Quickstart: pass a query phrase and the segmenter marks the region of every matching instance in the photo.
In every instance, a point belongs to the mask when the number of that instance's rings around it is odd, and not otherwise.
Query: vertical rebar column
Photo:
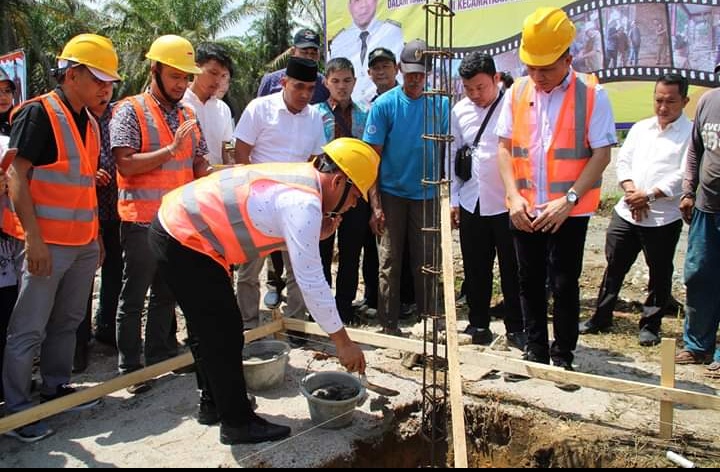
[[[430,443],[431,467],[444,467],[447,439],[447,394],[448,390],[447,373],[447,347],[441,347],[441,333],[445,326],[442,291],[441,222],[441,193],[448,194],[449,182],[445,177],[444,165],[449,152],[449,144],[452,139],[449,128],[450,102],[451,93],[452,21],[454,15],[449,2],[440,1],[434,2],[426,1],[424,7],[426,15],[426,37],[427,49],[425,58],[432,66],[425,93],[424,162],[425,173],[423,183],[425,190],[423,230],[423,252],[426,258],[422,266],[424,306],[423,319],[425,348],[424,353],[422,428],[423,435]],[[443,192],[443,185],[448,189]]]

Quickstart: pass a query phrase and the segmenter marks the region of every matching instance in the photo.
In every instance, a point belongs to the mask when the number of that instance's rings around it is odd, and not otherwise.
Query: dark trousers
[[[469,309],[469,320],[471,325],[477,328],[489,328],[490,320],[489,309],[493,286],[493,267],[496,254],[499,260],[501,283],[505,307],[504,321],[507,333],[522,332],[524,328],[520,303],[518,273],[515,251],[513,244],[508,213],[490,216],[481,216],[477,204],[473,214],[460,206],[460,240],[465,276],[464,287]]]
[[[370,214],[371,210],[369,204],[363,200],[358,200],[356,207],[343,214],[343,219],[338,229],[338,251],[339,257],[336,281],[336,304],[342,320],[346,323],[352,321],[353,315],[352,303],[356,296],[359,277],[361,252],[371,232],[369,225]],[[375,275],[374,279],[375,303],[377,295],[377,249],[375,245]],[[364,266],[369,264],[367,251],[365,257],[367,262]],[[364,276],[367,284],[367,276],[364,271]]]
[[[378,243],[376,235],[370,230],[368,230],[363,246],[362,272],[365,288],[364,293],[364,297],[369,308],[377,309],[378,304],[379,268]]]
[[[319,242],[319,248],[321,260],[324,276],[329,286],[332,287],[332,277],[331,268],[335,244],[336,233],[335,232],[327,238]]]
[[[673,259],[682,228],[681,220],[659,227],[644,227],[632,224],[622,218],[614,211],[607,232],[605,250],[607,265],[599,292],[596,310],[592,322],[601,326],[612,324],[613,311],[626,275],[636,260],[638,255],[642,251],[649,269],[648,295],[645,301],[643,313],[640,322],[640,329],[647,328],[658,334],[662,318],[662,310],[671,298],[672,276],[674,269]]]
[[[520,281],[520,300],[528,338],[527,350],[529,360],[545,363],[549,363],[551,358],[556,365],[571,364],[574,358],[573,352],[576,347],[578,337],[579,303],[579,279],[582,269],[584,245],[589,221],[589,217],[570,217],[554,235],[540,232],[528,233],[512,228],[518,264]],[[550,286],[553,296],[553,321],[554,339],[552,346],[548,349],[549,338],[547,323],[547,308],[546,281],[549,270]]]
[[[0,288],[0,398],[4,398],[3,392],[2,373],[2,368],[4,360],[4,355],[6,343],[8,324],[16,301],[18,296],[18,288],[16,284],[12,286],[4,287]]]
[[[122,250],[120,242],[120,221],[100,221],[102,232],[102,238],[105,250],[105,258],[101,270],[101,280],[99,298],[99,304],[95,316],[96,331],[102,333],[108,337],[115,337],[116,318],[120,293],[122,286],[122,275],[123,271]]]
[[[247,423],[252,416],[251,406],[248,400],[243,370],[242,350],[244,345],[242,316],[237,304],[230,273],[213,259],[183,246],[167,234],[156,219],[148,232],[150,248],[157,260],[158,269],[166,281],[182,310],[192,334],[196,339],[193,351],[197,368],[201,370],[210,387],[222,424],[237,427]]]
[[[286,287],[286,282],[283,278],[284,268],[284,263],[282,255],[282,251],[276,251],[270,254],[270,262],[267,267],[267,281],[266,285],[269,290],[273,290],[279,293]]]

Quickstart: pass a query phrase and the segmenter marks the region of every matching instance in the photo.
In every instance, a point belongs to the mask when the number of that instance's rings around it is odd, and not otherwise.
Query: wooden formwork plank
[[[675,355],[676,343],[675,339],[663,338],[661,344],[661,386],[671,388],[675,387],[675,363],[674,359]],[[674,406],[672,402],[666,401],[660,401],[660,437],[663,439],[671,439],[673,432],[673,426]]]
[[[440,190],[441,194],[440,204],[441,212],[441,248],[443,283],[446,330],[449,383],[453,440],[454,462],[455,468],[467,468],[468,466],[462,383],[460,368],[459,349],[455,300],[454,278],[453,255],[450,214],[449,185],[443,185]]]
[[[570,383],[607,392],[638,396],[660,401],[668,401],[704,409],[720,410],[720,396],[713,395],[619,379],[610,378],[578,372],[570,372],[558,367],[534,363],[495,354],[475,351],[460,347],[460,363],[516,374],[549,381]],[[347,329],[349,336],[356,342],[377,347],[394,349],[423,354],[423,341],[395,337],[354,329]],[[286,319],[284,322],[287,329],[318,335],[326,335],[316,324],[303,321]]]
[[[139,383],[145,382],[177,369],[190,365],[194,361],[190,352],[181,355],[153,365],[112,379],[90,388],[80,390],[76,393],[44,403],[30,409],[0,419],[0,434],[19,428],[23,426],[57,414],[76,406],[96,399]],[[244,333],[246,343],[272,334],[284,328],[282,320],[278,320]]]

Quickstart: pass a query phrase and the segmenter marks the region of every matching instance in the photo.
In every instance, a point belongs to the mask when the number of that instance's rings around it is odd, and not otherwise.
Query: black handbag
[[[457,177],[464,181],[470,180],[472,175],[472,162],[473,152],[477,145],[481,136],[485,129],[497,106],[503,97],[504,92],[502,89],[498,96],[491,106],[486,116],[477,133],[472,146],[464,145],[456,151],[455,162],[455,168],[454,170]]]

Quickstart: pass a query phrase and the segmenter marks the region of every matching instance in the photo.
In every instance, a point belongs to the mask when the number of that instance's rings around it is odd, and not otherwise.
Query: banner
[[[720,62],[720,0],[589,0],[572,2],[555,0],[450,0],[454,13],[452,44],[456,59],[453,63],[454,94],[462,95],[462,84],[456,75],[460,60],[467,51],[479,50],[493,55],[498,71],[507,71],[514,77],[525,75],[525,69],[517,56],[523,19],[540,6],[556,6],[565,10],[577,29],[576,39],[571,48],[574,68],[579,71],[595,73],[608,91],[617,123],[631,123],[653,115],[653,91],[656,78],[665,73],[676,72],[686,76],[691,84],[690,93],[691,102],[686,111],[691,117],[698,98],[707,90],[718,85],[720,78],[714,74],[715,65]],[[367,29],[382,25],[387,32],[390,24],[400,31],[404,42],[426,36],[425,0],[325,0],[328,57],[338,57],[336,42],[352,43],[360,51],[363,42],[359,35],[364,24]],[[388,36],[383,46],[394,51],[403,49],[396,36]],[[357,60],[350,57],[359,76],[367,66],[359,61],[361,54],[356,52]],[[344,52],[351,49],[343,45]]]
[[[0,66],[8,75],[15,84],[15,93],[14,102],[16,105],[26,100],[27,88],[26,59],[24,51],[15,51],[0,56]]]

